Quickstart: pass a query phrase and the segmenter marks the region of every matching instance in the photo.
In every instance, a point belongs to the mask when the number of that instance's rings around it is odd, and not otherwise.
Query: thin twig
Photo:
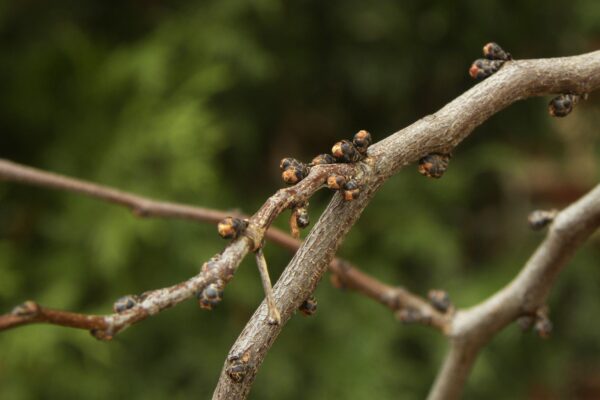
[[[169,218],[189,220],[200,222],[217,223],[232,214],[223,211],[176,203],[159,201],[106,186],[41,170],[6,160],[0,159],[0,179],[52,189],[64,190],[85,195],[117,205],[124,206],[132,210],[136,216]],[[349,289],[359,292],[381,303],[396,312],[406,308],[419,308],[424,304],[421,314],[427,317],[423,321],[443,330],[445,316],[439,317],[428,303],[411,294],[402,288],[391,287],[366,274],[345,260],[335,258],[330,265],[330,270],[338,279],[338,283]],[[264,238],[291,251],[295,251],[301,246],[301,241],[292,237],[284,231],[274,227],[269,227]],[[52,318],[41,320],[31,320],[23,318],[16,318],[7,313],[4,320],[7,325],[0,325],[0,330],[12,327],[7,321],[19,321],[19,325],[36,322],[52,323]],[[240,218],[248,218],[243,214],[234,214]],[[203,288],[198,285],[198,291]],[[83,330],[88,328],[82,325]]]
[[[281,320],[280,314],[274,299],[273,295],[273,291],[270,279],[266,261],[262,247],[256,251],[256,261],[265,295],[268,307],[269,316],[268,321],[269,324],[279,324]]]
[[[324,185],[328,176],[335,173],[355,174],[355,166],[351,164],[332,164],[313,167],[309,175],[295,186],[277,190],[250,219],[243,235],[230,243],[222,253],[218,254],[204,264],[201,272],[188,280],[170,287],[150,291],[139,296],[139,301],[121,312],[104,316],[81,316],[95,320],[103,319],[104,323],[93,332],[98,339],[111,339],[116,334],[137,322],[188,299],[198,294],[210,284],[218,281],[223,285],[229,282],[246,254],[259,248],[272,221],[286,209],[295,204],[304,203],[319,189]],[[210,210],[154,201],[110,188],[26,167],[0,159],[0,177],[20,182],[35,184],[40,186],[68,190],[85,194],[114,203],[127,206],[134,210],[144,210],[137,215],[189,218],[205,221],[210,220],[221,213]],[[45,317],[34,318],[24,315],[19,316],[13,313],[0,315],[0,330],[27,324],[40,322],[63,325],[64,316],[76,314],[54,311],[40,314]],[[282,233],[275,232],[272,236],[291,246],[290,240],[282,238]],[[88,329],[87,325],[70,325],[76,328]]]

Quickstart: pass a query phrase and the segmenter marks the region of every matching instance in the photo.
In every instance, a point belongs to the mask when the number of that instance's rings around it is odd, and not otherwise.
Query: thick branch
[[[429,396],[430,399],[459,399],[471,368],[480,349],[491,340],[494,335],[520,316],[533,314],[543,306],[557,276],[579,247],[600,225],[600,184],[589,193],[557,215],[546,238],[540,245],[521,271],[508,285],[475,307],[457,312],[450,326],[451,349],[438,376]]]
[[[246,398],[255,376],[268,350],[293,312],[312,292],[346,234],[384,181],[404,166],[430,153],[438,152],[447,153],[468,136],[474,129],[492,115],[516,101],[529,97],[557,93],[587,93],[600,88],[600,51],[578,56],[552,59],[509,61],[495,74],[458,97],[436,113],[426,117],[370,147],[367,159],[361,163],[365,165],[364,194],[357,200],[345,203],[336,195],[284,272],[274,288],[278,307],[281,311],[282,325],[270,326],[263,322],[267,309],[263,302],[240,335],[229,353],[213,396],[214,399]],[[242,377],[237,373],[235,380],[230,374],[232,369],[245,371]]]

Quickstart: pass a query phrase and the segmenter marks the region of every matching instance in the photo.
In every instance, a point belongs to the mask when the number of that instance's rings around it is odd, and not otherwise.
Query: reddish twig
[[[285,210],[296,204],[305,203],[314,193],[324,185],[328,176],[334,174],[354,175],[356,173],[354,164],[331,164],[314,166],[307,177],[294,186],[278,190],[248,221],[244,234],[229,244],[222,253],[217,255],[204,265],[201,272],[188,280],[170,287],[146,292],[129,308],[118,313],[104,316],[88,316],[39,307],[46,312],[36,313],[36,317],[11,313],[0,316],[0,328],[6,329],[26,324],[42,322],[61,325],[65,325],[65,321],[96,321],[93,329],[95,336],[101,339],[110,339],[119,332],[149,316],[171,307],[200,293],[209,285],[216,282],[224,286],[232,277],[240,263],[247,253],[261,248],[265,235],[291,247],[294,243],[282,232],[272,232],[266,235],[267,230],[275,218]],[[4,160],[0,160],[0,178],[47,187],[72,191],[129,207],[136,215],[184,218],[212,222],[220,219],[223,213],[206,209],[155,201],[110,188],[26,167]],[[75,324],[67,326],[85,329],[90,328],[85,324]]]
[[[136,216],[147,217],[175,218],[202,222],[217,223],[231,214],[222,211],[177,203],[159,201],[109,187],[37,169],[6,160],[0,159],[0,178],[5,180],[88,195],[94,198],[130,208]],[[391,287],[362,272],[346,261],[336,258],[331,262],[330,271],[338,277],[338,281],[346,287],[368,296],[395,311],[405,308],[421,308],[421,314],[427,317],[422,321],[442,329],[446,316],[437,315],[428,303],[411,294],[404,289]],[[45,319],[20,317],[10,314],[0,316],[0,330],[25,324],[42,322],[60,325],[61,316],[55,321],[53,317],[59,315],[81,315],[85,319],[102,320],[109,317],[76,314],[55,310],[55,313],[45,314]],[[269,227],[265,234],[265,238],[291,251],[296,251],[302,242],[277,228]],[[68,326],[84,329],[110,330],[114,334],[138,317],[131,316],[127,319],[119,318],[119,324],[112,323],[111,327],[91,327],[84,324]],[[208,283],[195,281],[191,284],[197,292],[202,290]],[[136,314],[147,315],[139,305]],[[151,297],[150,303],[155,302],[151,291],[145,298]],[[174,306],[167,300],[162,307]],[[241,218],[247,218],[242,214],[236,214]],[[184,296],[190,297],[190,292]]]

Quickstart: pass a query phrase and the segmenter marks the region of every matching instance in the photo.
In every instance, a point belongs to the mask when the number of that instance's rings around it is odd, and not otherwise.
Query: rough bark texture
[[[588,93],[600,87],[600,50],[592,53],[571,57],[534,60],[508,61],[499,71],[448,104],[436,113],[423,118],[406,128],[373,145],[369,150],[361,183],[365,186],[363,196],[357,200],[346,204],[336,195],[280,278],[275,287],[275,295],[282,315],[282,325],[270,326],[265,323],[266,306],[263,302],[240,335],[229,353],[213,396],[214,399],[244,399],[248,394],[256,374],[268,351],[283,327],[304,299],[311,294],[342,240],[383,182],[404,166],[434,152],[448,153],[477,127],[492,115],[518,100],[534,96],[557,93]]]

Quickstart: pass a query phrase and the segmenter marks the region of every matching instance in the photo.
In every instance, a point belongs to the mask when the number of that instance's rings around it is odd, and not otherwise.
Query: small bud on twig
[[[317,302],[314,296],[311,296],[303,302],[299,308],[299,310],[302,314],[306,316],[310,316],[315,314],[317,310]]]
[[[501,68],[505,61],[501,60],[478,59],[474,61],[469,70],[470,76],[474,79],[481,80],[486,78],[496,72]]]
[[[283,172],[282,173],[282,178],[287,185],[293,185],[297,183],[303,179],[307,176],[309,172],[309,168],[303,163],[293,158],[283,158],[280,163],[280,168]]]
[[[308,212],[306,205],[305,206],[296,208],[296,212],[297,216],[296,217],[298,225],[301,228],[306,228],[310,223]]]
[[[432,305],[439,311],[445,313],[450,309],[452,305],[449,296],[447,292],[442,290],[430,290],[428,293],[428,297]]]
[[[31,317],[35,316],[39,313],[40,309],[39,305],[33,301],[28,301],[16,306],[12,309],[11,314],[22,317]]]
[[[533,313],[528,313],[519,317],[517,320],[517,322],[522,331],[528,330],[533,326],[534,331],[537,333],[540,338],[545,339],[549,338],[553,328],[553,325],[548,316],[549,311],[547,306],[543,306],[537,310]]]
[[[357,133],[356,133],[353,139],[353,144],[359,153],[366,155],[368,147],[372,144],[372,140],[371,136],[369,132],[365,130],[361,130]]]
[[[290,226],[291,234],[294,238],[298,239],[300,236],[299,228],[300,229],[306,228],[310,222],[307,207],[308,203],[303,206],[293,208],[292,213],[290,219]]]
[[[334,190],[338,190],[342,189],[345,184],[347,180],[344,176],[338,175],[332,175],[328,177],[327,181],[327,185],[329,189]]]
[[[227,374],[234,382],[239,383],[243,381],[247,374],[250,368],[250,352],[248,351],[241,356],[231,356],[227,359],[230,364],[226,369]]]
[[[581,96],[574,94],[563,94],[554,98],[549,102],[548,109],[549,114],[554,117],[564,117],[571,113],[574,107],[580,100]]]
[[[549,338],[553,328],[553,324],[546,315],[542,315],[537,318],[535,323],[534,328],[540,338],[545,339]]]
[[[424,157],[419,160],[418,171],[421,174],[427,177],[436,179],[441,178],[447,169],[451,155],[449,154],[432,153]]]
[[[531,212],[528,217],[528,221],[529,225],[532,230],[540,230],[552,223],[555,218],[558,214],[558,210],[548,210],[550,211],[542,210],[536,210]]]
[[[138,302],[139,301],[137,296],[133,295],[127,295],[117,299],[113,305],[113,311],[116,313],[121,313],[125,311],[134,307]]]
[[[483,53],[486,58],[490,60],[502,60],[507,61],[512,59],[511,55],[503,50],[496,42],[491,42],[486,44],[483,48]]]
[[[235,239],[244,232],[248,225],[248,221],[233,217],[228,217],[220,221],[218,225],[218,232],[221,237],[225,239]]]
[[[351,201],[356,199],[359,197],[360,193],[358,182],[353,179],[351,179],[344,184],[343,188],[343,192],[344,200],[347,201]]]
[[[222,301],[224,289],[224,285],[223,281],[219,279],[215,282],[209,284],[201,291],[197,295],[199,307],[203,309],[210,310]]]
[[[333,164],[335,163],[335,159],[332,155],[328,154],[321,154],[317,156],[311,161],[310,165],[314,165]]]
[[[361,155],[352,142],[347,140],[343,140],[336,143],[332,148],[332,154],[338,162],[349,163],[353,163],[361,160]]]

